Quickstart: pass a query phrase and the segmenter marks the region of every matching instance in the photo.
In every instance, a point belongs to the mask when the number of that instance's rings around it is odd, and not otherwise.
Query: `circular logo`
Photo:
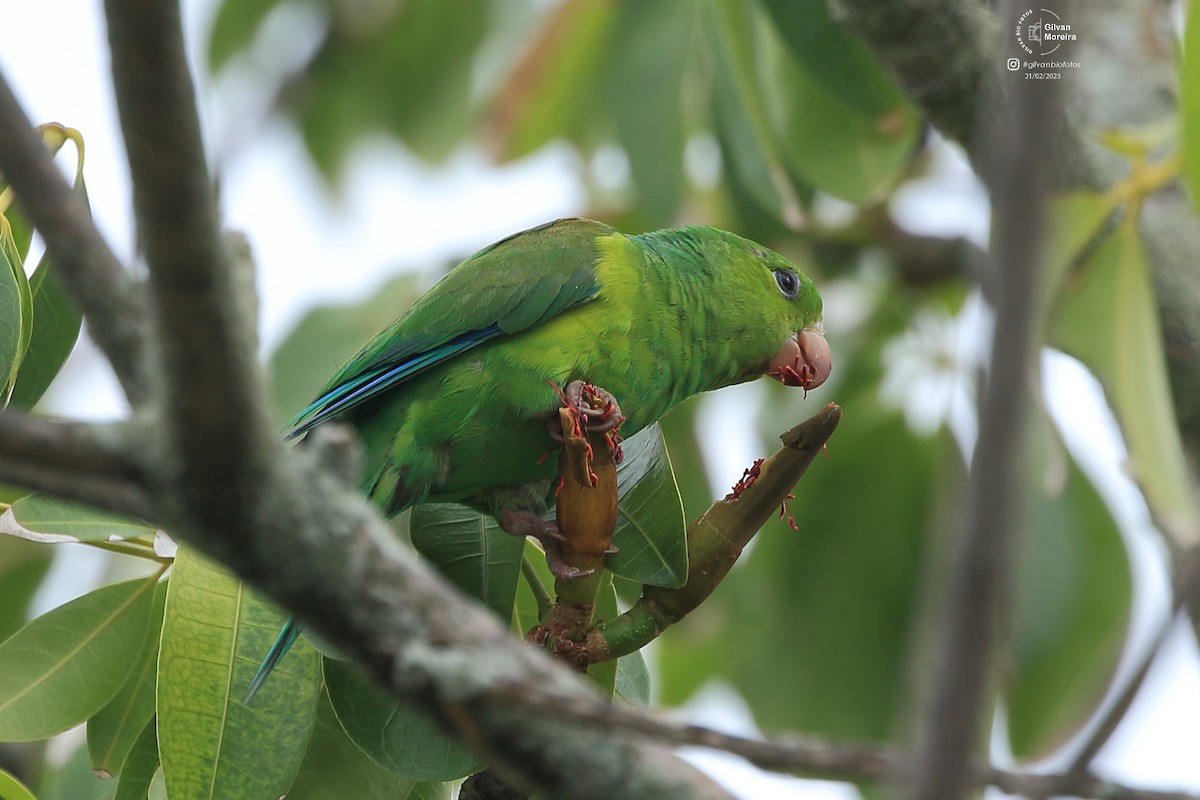
[[[1039,58],[1047,56],[1060,49],[1064,44],[1077,40],[1077,36],[1072,30],[1071,25],[1063,21],[1061,17],[1054,12],[1044,8],[1036,9],[1031,8],[1024,11],[1018,18],[1014,32],[1018,45],[1028,54]]]

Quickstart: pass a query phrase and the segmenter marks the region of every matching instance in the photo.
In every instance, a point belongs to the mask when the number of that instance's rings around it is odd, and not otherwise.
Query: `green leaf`
[[[306,70],[283,97],[283,108],[297,120],[315,163],[327,177],[337,176],[351,147],[368,134],[383,132],[396,136],[418,157],[437,162],[449,155],[465,135],[472,118],[472,68],[490,17],[485,0],[410,0],[404,3],[355,6],[336,3],[330,11],[334,18],[321,47]]]
[[[766,105],[774,111],[773,122],[785,161],[806,182],[841,199],[857,204],[876,199],[889,184],[895,181],[912,154],[920,129],[920,119],[914,108],[898,96],[892,105],[878,112],[866,113],[848,102],[841,93],[834,93],[818,83],[783,52],[776,51],[779,56],[773,66],[774,79],[763,84],[775,93]]]
[[[33,304],[26,304],[24,299],[29,287],[20,262],[14,264],[11,255],[6,247],[0,246],[0,407],[5,406],[27,345],[26,325]]]
[[[663,434],[664,444],[671,457],[672,468],[677,480],[684,508],[685,520],[690,521],[697,519],[708,510],[715,498],[709,484],[706,469],[706,457],[701,444],[697,423],[700,408],[709,398],[706,393],[689,399],[675,408],[659,422]]]
[[[53,552],[49,549],[33,543],[9,537],[0,536],[0,642],[5,640],[25,624],[31,600],[38,589],[51,563]]]
[[[152,538],[157,530],[146,523],[47,495],[33,494],[16,501],[0,518],[0,533],[41,543],[101,542],[147,536]]]
[[[644,707],[649,705],[651,694],[651,675],[641,650],[618,658],[615,685],[615,690],[617,695],[632,705]]]
[[[160,634],[169,579],[160,581],[155,591],[145,643],[128,679],[111,701],[87,722],[87,743],[92,770],[103,777],[119,774],[137,740],[143,735],[154,714],[156,681]],[[148,784],[151,768],[145,777]],[[155,749],[155,766],[157,766],[157,749]]]
[[[616,593],[611,574],[605,573],[596,595],[594,618],[594,623],[613,619],[619,615],[619,611]],[[589,665],[586,677],[599,688],[604,696],[611,699],[615,691],[617,670],[617,662],[612,660]]]
[[[420,781],[445,781],[460,778],[478,769],[480,765],[474,755],[442,733],[435,723],[424,715],[385,696],[346,663],[327,658],[324,662],[324,676],[330,703],[346,735],[373,761],[403,778]]]
[[[1047,297],[1053,297],[1057,292],[1070,267],[1082,256],[1087,245],[1099,234],[1104,223],[1116,211],[1117,201],[1113,196],[1086,191],[1065,192],[1054,198],[1051,205],[1049,231],[1045,245],[1045,252]]]
[[[496,95],[489,113],[489,135],[495,138],[502,157],[512,159],[524,157],[556,138],[570,136],[584,126],[583,121],[593,115],[596,102],[595,77],[601,69],[620,9],[612,3],[565,2],[550,12],[545,23]]]
[[[654,424],[623,443],[624,459],[618,467],[619,514],[613,541],[620,551],[617,556],[606,558],[605,566],[615,574],[640,583],[668,587],[680,587],[687,579],[686,529],[679,492],[659,426]]]
[[[169,800],[166,787],[165,776],[162,768],[160,765],[153,774],[147,794],[147,800]]]
[[[10,773],[0,767],[0,797],[4,800],[36,800],[33,794],[19,781]]]
[[[37,324],[33,328],[29,347],[16,378],[16,383],[10,404],[16,408],[31,409],[44,393],[73,349],[81,329],[82,315],[67,295],[57,278],[52,272],[50,258],[44,257],[36,269],[30,282],[33,293],[33,317]]]
[[[409,795],[407,800],[451,800],[453,793],[453,789],[451,784],[442,782],[434,783],[425,782],[416,784]]]
[[[522,538],[505,533],[491,516],[457,504],[423,504],[413,508],[410,518],[410,537],[415,548],[435,565],[454,584],[489,607],[504,621],[508,621],[512,615],[524,544]]]
[[[128,752],[125,760],[120,768],[120,774],[113,800],[146,800],[149,792],[151,783],[160,766],[158,748],[156,726],[152,718],[144,727]]]
[[[218,8],[213,21],[208,43],[208,58],[211,71],[215,74],[220,72],[238,52],[249,48],[253,43],[255,37],[269,13],[279,4],[279,0],[224,0]]]
[[[1193,204],[1200,209],[1200,62],[1200,14],[1193,10],[1188,12],[1183,37],[1183,56],[1180,60],[1179,85],[1179,99],[1182,122],[1182,135],[1183,175],[1189,187]]]
[[[1007,727],[1013,755],[1022,762],[1048,756],[1080,730],[1096,709],[1116,669],[1126,639],[1132,598],[1132,580],[1127,552],[1120,531],[1099,494],[1069,455],[1055,447],[1054,436],[1047,430],[1037,439],[1043,452],[1032,456],[1029,524],[1018,557],[1010,668],[1005,670]]]
[[[761,0],[790,55],[818,86],[827,92],[841,98],[851,107],[866,116],[875,117],[888,113],[903,102],[902,96],[861,39],[830,18],[828,3],[811,0]]]
[[[636,193],[635,204],[639,227],[654,229],[666,226],[675,221],[686,183],[683,162],[685,137],[682,92],[688,52],[693,36],[695,9],[692,3],[621,3],[617,25],[620,36],[613,38],[609,52],[610,65],[600,75],[607,80],[608,97],[605,105],[612,111],[619,140],[628,157]]]
[[[857,420],[830,443],[832,461],[806,473],[789,505],[801,528],[795,533],[780,521],[767,524],[740,570],[734,570],[724,584],[734,593],[733,613],[724,641],[730,649],[725,672],[750,705],[759,724],[771,730],[800,729],[837,737],[884,740],[891,734],[903,693],[903,667],[916,612],[921,559],[932,514],[938,454],[953,454],[950,445],[914,436],[899,417],[859,415],[846,403],[846,418]],[[869,487],[870,502],[863,502],[863,487]]]
[[[167,594],[158,663],[157,720],[161,763],[171,800],[226,798],[231,800],[279,797],[287,791],[299,768],[314,723],[320,691],[319,656],[306,641],[298,640],[248,707],[238,702],[283,622],[283,614],[221,568],[186,546],[179,546]]]
[[[47,738],[85,721],[109,702],[129,676],[129,665],[134,661],[145,639],[156,579],[151,578],[110,585],[89,593],[32,621],[0,646],[0,724],[0,741],[32,741]]]
[[[1130,472],[1144,494],[1157,523],[1182,546],[1195,545],[1200,527],[1200,516],[1181,445],[1162,348],[1162,339],[1149,271],[1132,221],[1126,221],[1099,245],[1084,265],[1068,279],[1052,307],[1048,343],[1078,358],[1097,376],[1104,388],[1120,424],[1130,455]]]
[[[323,694],[318,710],[315,727],[304,759],[291,790],[287,794],[288,800],[402,800],[411,794],[413,783],[397,776],[366,756],[346,735],[335,715],[327,697]]]
[[[758,41],[755,10],[751,5],[733,0],[715,0],[704,20],[709,52],[713,59],[713,109],[715,129],[738,182],[755,203],[790,227],[799,227],[803,214],[773,133],[758,78],[757,51]]]
[[[64,763],[44,769],[38,776],[36,793],[40,800],[110,800],[112,796],[113,783],[101,779],[91,772],[88,763],[86,748],[81,745],[73,750]]]
[[[522,636],[542,621],[538,615],[537,601],[529,583],[530,577],[523,571],[517,587],[512,623],[516,636]],[[524,557],[541,583],[542,590],[549,594],[555,580],[549,569],[544,552],[529,539],[524,543]]]

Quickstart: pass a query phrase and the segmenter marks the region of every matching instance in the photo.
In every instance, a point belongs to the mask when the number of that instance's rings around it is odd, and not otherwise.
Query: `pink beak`
[[[767,375],[789,386],[798,386],[808,390],[820,386],[828,377],[832,368],[832,354],[819,323],[812,328],[803,330],[790,336],[771,360]]]

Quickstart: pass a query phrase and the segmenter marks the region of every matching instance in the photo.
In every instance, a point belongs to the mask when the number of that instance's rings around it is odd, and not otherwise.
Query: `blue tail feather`
[[[294,617],[288,619],[258,669],[250,683],[243,700],[243,705],[248,704],[276,666],[296,641],[302,630],[302,626]]]

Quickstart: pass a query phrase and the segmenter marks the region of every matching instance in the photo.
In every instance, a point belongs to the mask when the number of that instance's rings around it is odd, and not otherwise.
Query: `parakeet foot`
[[[569,383],[561,392],[564,405],[578,412],[582,423],[589,433],[605,433],[616,430],[625,420],[615,396],[606,390],[577,379]],[[562,441],[563,437],[557,417],[552,417],[547,426],[555,441]]]
[[[497,518],[502,529],[512,535],[533,537],[540,543],[547,556],[547,562],[552,574],[558,579],[569,580],[580,578],[592,574],[594,569],[579,569],[565,562],[562,555],[562,538],[555,523],[543,519],[535,513],[526,510],[504,509]]]

